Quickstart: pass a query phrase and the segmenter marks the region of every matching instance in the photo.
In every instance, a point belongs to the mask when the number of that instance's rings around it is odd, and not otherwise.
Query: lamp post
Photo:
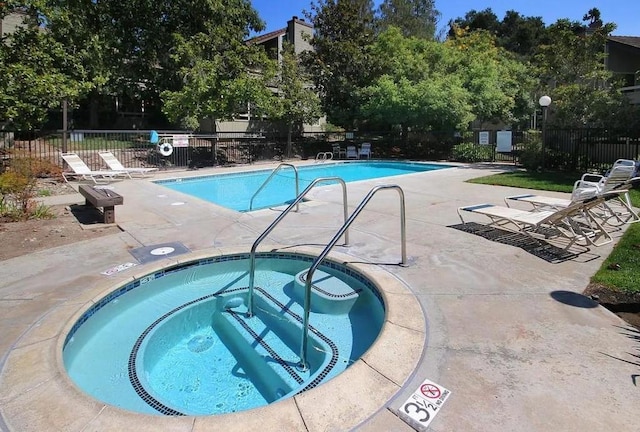
[[[544,171],[545,167],[546,142],[546,127],[547,109],[553,100],[547,95],[542,95],[539,100],[539,104],[542,109],[542,157],[541,162],[542,168]]]

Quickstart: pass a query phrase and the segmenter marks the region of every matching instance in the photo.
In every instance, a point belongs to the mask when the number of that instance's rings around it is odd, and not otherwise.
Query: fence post
[[[67,140],[68,110],[68,103],[67,98],[63,99],[63,112],[62,145],[62,152],[65,153],[67,152]]]

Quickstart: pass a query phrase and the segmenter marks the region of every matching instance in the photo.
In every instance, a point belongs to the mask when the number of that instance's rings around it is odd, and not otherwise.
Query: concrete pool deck
[[[530,431],[637,430],[640,398],[640,333],[604,308],[580,295],[614,245],[608,244],[559,263],[551,263],[517,247],[492,241],[449,227],[460,223],[456,211],[457,207],[484,202],[500,204],[505,196],[528,192],[520,189],[464,183],[468,179],[506,170],[510,167],[478,165],[347,184],[350,213],[376,184],[397,184],[403,188],[406,198],[408,267],[400,267],[399,195],[394,191],[379,191],[352,226],[350,247],[335,246],[337,257],[409,288],[411,293],[398,291],[396,301],[417,300],[418,307],[396,308],[388,321],[395,327],[395,343],[409,349],[400,355],[392,349],[380,350],[329,383],[271,407],[217,418],[215,427],[225,430],[319,430],[406,431],[414,430],[395,414],[425,378],[451,390],[451,395],[428,427],[432,431]],[[70,322],[104,287],[124,281],[162,262],[137,266],[108,277],[100,272],[134,260],[130,249],[179,241],[197,255],[214,251],[249,250],[254,241],[279,213],[273,209],[241,214],[175,192],[141,178],[112,184],[125,202],[115,210],[121,233],[3,261],[0,266],[0,430],[17,431],[119,431],[123,430],[178,431],[211,430],[210,418],[146,416],[123,411],[86,397],[71,384],[59,367],[60,341]],[[295,246],[320,252],[342,223],[342,197],[339,186],[323,186],[313,190],[298,213],[292,213],[265,239],[263,250]],[[195,171],[158,173],[153,179],[230,172],[230,167]],[[50,202],[83,203],[82,196],[51,197]],[[234,168],[241,170],[275,167],[275,164]],[[396,365],[388,370],[377,366],[381,363]],[[486,219],[469,217],[484,224]],[[276,416],[271,408],[281,409]]]

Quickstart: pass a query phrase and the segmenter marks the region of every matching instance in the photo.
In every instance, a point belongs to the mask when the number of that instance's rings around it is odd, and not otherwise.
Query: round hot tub
[[[257,253],[252,316],[248,316],[249,253],[233,254],[194,260],[167,267],[135,279],[111,291],[82,313],[72,326],[64,341],[62,356],[68,374],[78,387],[102,402],[135,412],[163,415],[211,415],[248,410],[287,398],[325,383],[344,371],[367,351],[381,332],[385,317],[385,305],[375,284],[362,273],[342,264],[326,259],[313,276],[305,368],[300,368],[303,327],[303,303],[306,273],[315,258],[302,253]]]

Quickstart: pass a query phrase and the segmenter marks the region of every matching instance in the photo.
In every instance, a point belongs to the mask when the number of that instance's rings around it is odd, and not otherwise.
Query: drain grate
[[[153,261],[186,253],[191,251],[180,242],[169,242],[171,243],[166,243],[142,247],[130,250],[131,255],[135,258],[142,264],[148,263]]]

